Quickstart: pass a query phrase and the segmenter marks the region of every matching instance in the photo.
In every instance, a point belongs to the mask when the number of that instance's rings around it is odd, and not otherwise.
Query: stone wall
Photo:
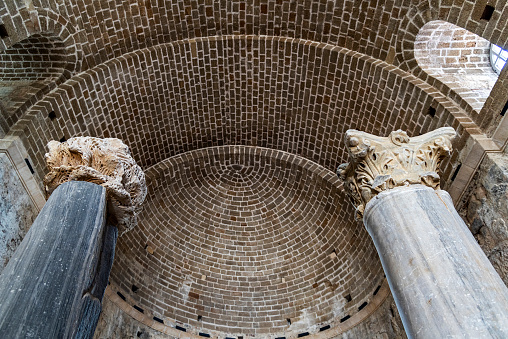
[[[505,153],[490,154],[484,159],[478,172],[475,176],[469,192],[463,205],[459,212],[463,218],[485,253],[507,286],[508,284],[508,229],[507,225],[508,221],[508,160],[506,152]]]
[[[4,268],[10,258],[37,216],[38,210],[34,205],[23,185],[11,161],[6,153],[0,153],[0,189],[0,271]]]

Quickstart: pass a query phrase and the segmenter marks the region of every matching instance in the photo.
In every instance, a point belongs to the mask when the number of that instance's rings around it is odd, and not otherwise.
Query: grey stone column
[[[91,295],[93,289],[104,291],[108,280],[100,286],[94,286],[99,283],[101,250],[111,252],[116,236],[107,243],[103,244],[106,215],[106,189],[93,183],[75,181],[66,183],[57,188],[45,205],[27,234],[0,276],[0,332],[2,338],[69,338],[75,334],[80,323],[80,312],[94,299],[102,298],[101,294]]]
[[[410,138],[402,131],[393,132],[387,139],[352,130],[347,132],[346,140],[351,162],[340,166],[338,172],[345,184],[346,189],[375,244],[406,331],[409,338],[508,338],[508,290],[457,213],[448,194],[439,189],[439,177],[437,173],[441,161],[451,150],[451,140],[455,134],[452,128],[443,128],[419,137]]]
[[[80,136],[61,143],[53,141],[48,144],[50,151],[45,157],[50,171],[43,180],[49,198],[27,234],[0,276],[0,338],[92,338],[101,310],[101,303],[107,284],[113,260],[118,231],[125,232],[136,225],[136,219],[146,195],[144,174],[131,157],[127,146],[117,139],[100,139]]]

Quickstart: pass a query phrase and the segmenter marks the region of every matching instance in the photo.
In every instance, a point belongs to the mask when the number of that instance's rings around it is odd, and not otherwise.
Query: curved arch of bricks
[[[12,78],[18,77],[24,93],[20,98],[15,98],[16,101],[4,107],[4,118],[7,125],[3,128],[8,130],[20,117],[26,110],[57,86],[69,79],[80,70],[82,58],[82,43],[76,40],[77,35],[74,27],[60,15],[45,9],[32,10],[22,9],[19,15],[26,20],[16,22],[14,26],[13,35],[0,40],[0,53],[2,53],[2,70],[4,74],[13,73]],[[29,81],[28,75],[15,65],[8,68],[4,66],[13,62],[9,60],[9,54],[16,51],[16,56],[23,59],[18,61],[24,63],[23,69],[31,68],[38,69],[37,73],[31,76],[39,81]],[[31,48],[35,45],[41,45],[36,48],[48,51],[46,55],[42,55],[45,61],[49,56],[49,60],[53,59],[52,54],[61,59],[56,62],[46,61],[36,65],[39,55],[35,56]],[[54,73],[55,66],[62,70],[55,74],[46,74],[50,71]],[[63,45],[63,51],[56,46]],[[27,63],[32,63],[32,66],[26,66]],[[46,67],[47,71],[40,69]]]
[[[415,55],[420,67],[428,74],[441,81],[458,94],[471,106],[476,114],[480,113],[498,78],[490,63],[490,43],[477,35],[455,25],[442,21],[430,21],[422,27],[417,37],[415,48]]]
[[[37,3],[28,2],[19,9],[9,7],[1,19],[11,31],[19,31],[24,36],[37,25],[37,20],[32,20],[34,13],[48,11],[59,22],[69,22],[78,45],[84,41],[83,66],[81,70],[85,70],[133,51],[166,43],[189,39],[231,35],[244,36],[250,35],[287,37],[308,40],[347,48],[393,64],[411,72],[452,98],[465,110],[472,114],[472,108],[455,93],[438,81],[424,74],[419,70],[412,54],[415,38],[420,28],[430,20],[443,20],[465,28],[501,46],[508,47],[501,37],[506,28],[506,20],[501,19],[507,9],[508,4],[501,2],[494,4],[492,16],[489,20],[480,19],[487,2],[439,1],[433,2],[431,7],[426,3],[419,4],[386,2],[383,6],[366,2],[359,5],[351,1],[329,4],[316,4],[310,9],[295,3],[279,3],[274,0],[259,4],[239,4],[228,5],[225,1],[212,4],[198,4],[184,1],[178,4],[163,4],[159,7],[151,6],[150,2],[127,6],[113,0],[108,8],[94,3],[81,5],[50,3],[48,9],[41,9]],[[475,122],[486,131],[491,126],[497,126],[500,118],[491,112],[499,110],[489,103]],[[494,93],[503,92],[494,88]]]
[[[429,74],[419,66],[415,56],[415,45],[418,34],[427,23],[438,20],[444,21],[465,29],[491,42],[504,48],[508,48],[508,42],[502,33],[507,27],[507,21],[500,19],[507,9],[508,3],[497,3],[491,18],[487,20],[481,18],[488,3],[481,1],[465,6],[459,1],[454,1],[445,6],[430,7],[427,2],[412,6],[400,24],[400,33],[397,39],[395,64],[402,69],[409,72],[434,87],[461,106],[485,134],[492,135],[499,124],[502,117],[498,116],[505,101],[501,103],[488,100],[479,113],[455,90],[439,79]],[[508,87],[508,76],[505,70],[499,77],[498,85],[494,87],[491,93],[490,98],[502,97]]]
[[[43,155],[47,141],[83,135],[99,137],[118,137],[126,142],[142,167],[147,168],[167,158],[187,151],[216,145],[239,144],[260,146],[283,150],[306,157],[331,170],[347,157],[342,145],[343,133],[350,127],[382,135],[399,128],[407,130],[410,135],[417,135],[441,126],[453,126],[460,135],[455,148],[460,151],[470,135],[478,133],[478,129],[461,109],[429,85],[391,65],[346,49],[304,40],[269,37],[243,37],[230,36],[183,41],[134,52],[77,75],[35,104],[11,130],[10,134],[25,136],[28,153],[40,179],[45,171]],[[453,169],[449,164],[444,167],[445,179]],[[56,119],[48,119],[50,112],[56,112]],[[459,155],[456,151],[451,160],[455,161]],[[431,106],[435,111],[428,115]]]
[[[383,272],[372,243],[361,222],[354,221],[354,214],[335,174],[308,160],[285,152],[265,148],[244,146],[222,146],[191,151],[162,161],[146,171],[149,194],[138,227],[119,239],[111,281],[116,290],[136,311],[173,327],[178,326],[194,333],[205,332],[223,337],[245,335],[259,337],[296,337],[299,333],[316,332],[328,325],[337,327],[371,303],[378,293],[383,280]]]

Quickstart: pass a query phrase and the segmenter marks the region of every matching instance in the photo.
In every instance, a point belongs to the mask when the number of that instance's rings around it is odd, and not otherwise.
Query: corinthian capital
[[[400,130],[392,132],[388,137],[381,137],[355,130],[347,130],[345,137],[345,142],[349,154],[350,162],[339,166],[337,173],[344,183],[345,189],[356,208],[358,217],[362,217],[365,206],[374,196],[383,191],[391,188],[413,184],[422,184],[437,189],[440,183],[439,168],[441,161],[451,153],[451,140],[457,135],[452,127],[443,127],[420,136],[409,138],[405,131]]]
[[[45,154],[49,173],[43,178],[47,197],[61,184],[68,181],[87,181],[106,187],[108,210],[108,216],[119,228],[119,233],[123,234],[132,228],[137,224],[137,216],[140,211],[147,192],[144,173],[131,156],[128,148],[121,140],[113,138],[102,139],[90,137],[76,137],[63,142],[52,141],[48,143],[49,152]]]

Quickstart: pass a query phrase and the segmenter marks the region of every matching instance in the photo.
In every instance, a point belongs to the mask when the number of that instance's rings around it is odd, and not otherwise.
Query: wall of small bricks
[[[489,41],[455,25],[442,21],[433,21],[424,25],[418,34],[415,46],[415,55],[419,64],[427,73],[448,86],[457,93],[479,114],[498,78],[497,74],[493,70],[490,63],[490,45]]]
[[[10,115],[31,100],[37,93],[60,80],[67,66],[66,50],[62,41],[57,37],[40,34],[36,34],[11,47],[0,54],[0,68],[2,71],[0,74],[0,101],[7,114]]]
[[[242,1],[164,1],[132,0],[51,2],[35,0],[31,1],[9,1],[0,7],[0,20],[10,36],[0,39],[0,48],[7,56],[21,41],[44,34],[64,43],[66,54],[65,81],[50,93],[57,83],[44,84],[35,97],[11,113],[2,111],[2,129],[23,139],[40,183],[45,171],[44,156],[48,140],[64,140],[74,136],[118,137],[128,144],[137,162],[153,176],[148,203],[139,227],[120,240],[112,279],[128,300],[153,316],[198,331],[202,329],[212,333],[258,336],[286,332],[294,335],[318,325],[337,322],[345,315],[353,313],[373,294],[381,274],[371,243],[362,227],[352,220],[352,210],[331,179],[338,164],[348,160],[342,141],[346,129],[355,128],[382,136],[400,127],[413,136],[443,126],[453,126],[459,133],[451,159],[443,165],[444,188],[448,186],[469,134],[493,133],[500,119],[499,113],[506,100],[508,74],[504,70],[480,112],[461,93],[422,68],[415,57],[415,42],[427,23],[440,19],[463,28],[507,49],[508,45],[508,3],[501,1],[444,0],[431,2],[385,1],[261,1],[253,4]],[[490,19],[481,19],[486,5],[494,7]],[[253,146],[270,148],[265,154],[255,153]],[[351,293],[352,301],[345,302],[344,293]],[[236,154],[228,145],[241,145]],[[337,257],[329,257],[333,247]],[[149,255],[146,245],[155,250]]]
[[[2,83],[22,80],[27,81],[32,81],[41,80],[47,78],[59,77],[63,72],[66,63],[65,56],[65,47],[62,41],[55,37],[40,35],[34,35],[16,44],[0,54],[0,66],[2,70],[0,77]]]
[[[458,120],[468,121],[466,114],[429,86],[392,66],[341,48],[318,45],[309,41],[265,38],[249,39],[226,37],[163,45],[129,54],[79,75],[62,85],[31,108],[30,117],[11,130],[24,138],[34,167],[41,178],[45,170],[44,155],[48,141],[82,135],[121,138],[129,146],[136,160],[143,168],[147,168],[171,156],[199,148],[231,144],[252,145],[284,150],[310,159],[332,171],[348,158],[343,146],[344,132],[350,127],[385,136],[394,129],[404,129],[411,135],[418,135],[442,126],[453,126],[460,135],[455,144],[460,151],[468,135],[461,127]],[[453,171],[448,162],[444,167],[445,179]],[[49,112],[55,112],[56,119],[48,118]],[[458,157],[457,152],[451,159],[452,165]],[[431,105],[436,113],[428,114]]]
[[[72,42],[82,53],[80,69],[84,70],[132,51],[165,43],[203,37],[232,35],[279,36],[303,39],[347,48],[393,64],[427,82],[454,100],[479,123],[485,119],[485,114],[474,116],[475,111],[460,95],[441,82],[426,74],[418,65],[414,56],[414,44],[418,33],[425,23],[434,20],[443,20],[467,29],[500,46],[508,48],[508,37],[506,33],[508,18],[508,4],[503,1],[485,0],[477,1],[451,0],[430,2],[399,2],[392,0],[377,2],[356,2],[351,0],[335,2],[325,0],[305,3],[269,1],[262,1],[256,4],[230,0],[200,2],[193,0],[177,2],[126,1],[94,2],[47,2],[39,0],[24,2],[8,2],[5,7],[0,9],[0,21],[5,27],[10,36],[0,40],[0,50],[7,48],[36,32],[44,31],[57,23],[67,28],[62,33],[62,40]],[[487,5],[492,7],[492,14],[488,19],[481,19]]]
[[[161,162],[147,171],[149,194],[138,227],[121,238],[118,244],[111,280],[134,305],[166,322],[198,331],[236,337],[240,335],[259,338],[285,336],[290,337],[322,327],[347,316],[355,315],[362,304],[371,300],[373,293],[383,280],[383,272],[374,247],[361,222],[354,219],[354,211],[348,203],[335,174],[310,161],[284,152],[262,148],[239,146],[223,146],[192,151]]]

